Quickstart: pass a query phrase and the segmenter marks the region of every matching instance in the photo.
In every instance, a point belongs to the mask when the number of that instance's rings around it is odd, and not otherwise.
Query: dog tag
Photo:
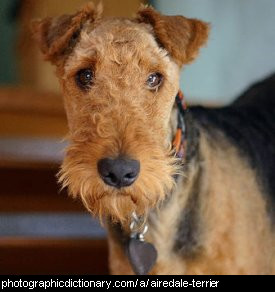
[[[130,263],[136,275],[147,275],[155,264],[157,257],[157,251],[154,246],[150,243],[134,238],[129,239],[128,248],[128,254]]]

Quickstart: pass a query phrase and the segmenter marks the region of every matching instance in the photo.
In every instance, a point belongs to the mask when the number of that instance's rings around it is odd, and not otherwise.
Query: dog
[[[274,199],[275,181],[272,176],[275,172],[274,77],[253,87],[231,105],[222,108],[186,107],[179,86],[180,71],[184,65],[192,62],[206,43],[209,32],[209,24],[202,21],[181,16],[165,16],[148,6],[142,6],[134,18],[102,18],[102,6],[89,4],[74,14],[34,21],[33,34],[45,58],[56,66],[63,93],[69,128],[69,145],[59,175],[59,180],[72,196],[81,198],[86,208],[94,215],[99,217],[108,230],[110,268],[111,274],[180,274],[275,274]],[[264,89],[272,84],[272,90]]]

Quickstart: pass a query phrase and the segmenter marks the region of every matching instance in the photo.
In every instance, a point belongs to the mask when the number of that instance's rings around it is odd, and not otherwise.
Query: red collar
[[[179,90],[178,94],[177,94],[175,102],[176,102],[178,109],[178,119],[177,130],[173,140],[173,146],[175,150],[177,158],[182,158],[184,157],[184,153],[186,138],[185,140],[186,133],[184,117],[187,107],[182,91]]]

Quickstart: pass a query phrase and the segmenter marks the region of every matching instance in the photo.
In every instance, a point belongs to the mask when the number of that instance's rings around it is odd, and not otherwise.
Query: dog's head
[[[169,131],[169,121],[175,97],[179,88],[179,76],[182,65],[189,63],[197,56],[200,47],[207,41],[208,25],[201,21],[180,16],[164,16],[150,7],[142,7],[134,19],[118,18],[105,19],[101,17],[102,8],[89,4],[74,15],[66,15],[56,18],[48,18],[34,23],[33,28],[35,37],[45,57],[57,66],[57,74],[63,89],[65,105],[70,130],[69,137],[71,143],[67,150],[60,174],[60,179],[73,196],[81,196],[86,207],[94,214],[101,216],[109,216],[124,223],[134,211],[138,214],[145,214],[172,190],[174,183],[173,177],[178,170],[177,162],[171,151]]]

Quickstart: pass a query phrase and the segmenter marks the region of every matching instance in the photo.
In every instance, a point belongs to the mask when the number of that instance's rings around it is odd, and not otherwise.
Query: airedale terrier
[[[275,274],[275,247],[273,202],[275,186],[275,162],[274,91],[262,90],[263,85],[258,85],[230,106],[217,109],[208,109],[201,107],[191,107],[186,111],[179,89],[179,77],[182,66],[193,61],[208,38],[209,25],[202,21],[181,16],[165,16],[150,7],[142,6],[135,18],[102,18],[102,7],[89,4],[73,15],[66,15],[56,18],[48,18],[34,22],[33,27],[34,35],[46,59],[55,64],[63,92],[69,127],[69,145],[59,176],[60,180],[73,197],[80,196],[87,209],[93,214],[99,217],[108,230],[111,274]],[[274,84],[272,77],[267,83]]]

